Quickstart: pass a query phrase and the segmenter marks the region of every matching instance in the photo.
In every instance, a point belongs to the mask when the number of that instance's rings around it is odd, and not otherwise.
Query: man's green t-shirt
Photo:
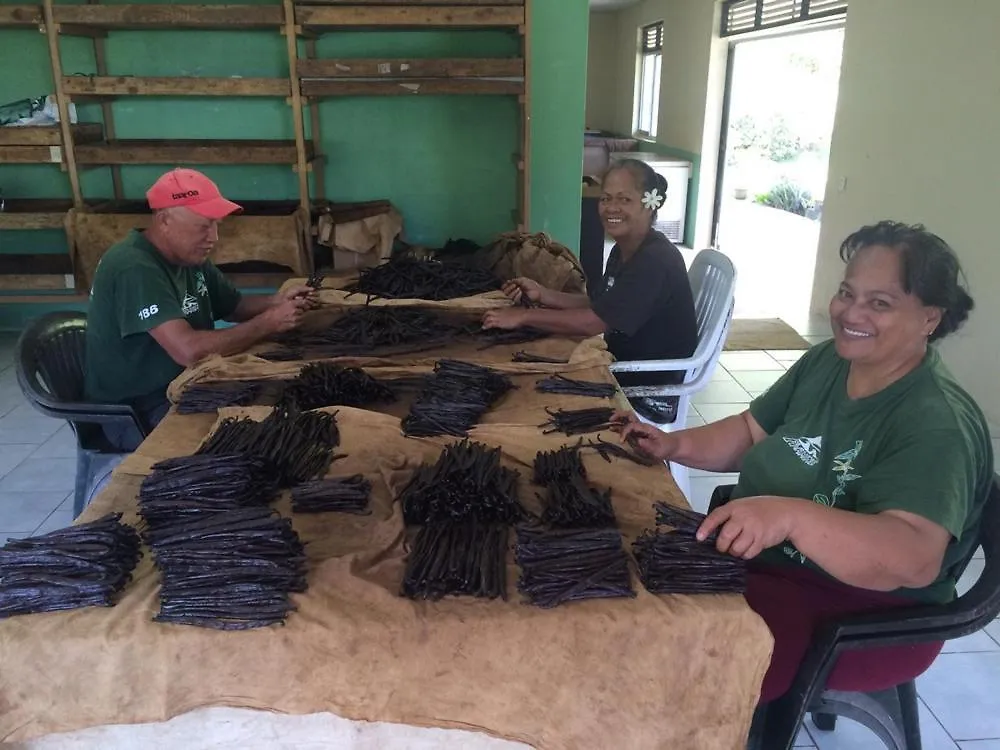
[[[132,231],[124,240],[111,247],[102,257],[96,271],[91,291],[88,317],[85,389],[87,397],[99,402],[141,404],[148,399],[164,395],[166,387],[183,370],[147,332],[169,320],[184,319],[196,330],[213,330],[216,321],[232,314],[240,300],[240,294],[210,261],[191,268],[170,264],[140,231]]]
[[[899,589],[895,593],[924,601],[943,602],[953,599],[960,564],[976,542],[979,520],[993,477],[993,455],[987,422],[975,402],[955,381],[933,347],[915,370],[873,396],[854,400],[848,398],[846,385],[849,363],[838,356],[832,341],[813,347],[775,385],[751,404],[750,413],[769,436],[745,454],[734,498],[763,495],[806,498],[833,508],[870,514],[896,509],[919,515],[949,530],[951,537],[938,580],[923,589]],[[764,551],[762,561],[813,564],[789,543]]]

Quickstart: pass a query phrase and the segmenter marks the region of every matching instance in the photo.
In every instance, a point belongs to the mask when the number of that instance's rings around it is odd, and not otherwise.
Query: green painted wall
[[[482,242],[511,228],[518,195],[512,156],[518,149],[518,107],[513,97],[419,97],[329,98],[320,100],[321,147],[325,155],[326,197],[339,202],[389,198],[404,214],[406,238],[416,243],[439,244],[451,237],[466,237]],[[579,191],[585,97],[588,20],[587,0],[533,1],[530,81],[533,100],[531,131],[531,226],[578,250],[580,202]],[[110,75],[286,76],[287,64],[283,37],[273,32],[130,31],[109,33],[106,43]],[[120,138],[292,138],[292,118],[287,104],[281,99],[187,98],[121,98],[112,103],[117,133]],[[517,35],[501,31],[343,32],[322,35],[318,43],[318,56],[513,56],[519,53]],[[50,93],[52,84],[45,37],[33,30],[0,30],[0,103]],[[288,166],[200,166],[233,199],[284,199],[297,197],[297,180]],[[56,165],[0,165],[0,188],[7,197],[70,197],[69,181]],[[66,252],[61,232],[0,232],[0,252]],[[66,74],[97,72],[89,39],[65,38],[60,42]],[[166,166],[127,166],[122,168],[125,197],[139,199]],[[81,173],[85,198],[111,198],[110,169],[96,168]],[[0,328],[24,317],[0,303]],[[100,106],[79,106],[80,120],[100,121]]]

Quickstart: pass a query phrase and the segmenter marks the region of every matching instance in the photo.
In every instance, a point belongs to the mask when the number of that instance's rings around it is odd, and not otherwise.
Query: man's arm
[[[317,299],[314,290],[307,286],[295,286],[272,295],[243,295],[232,313],[227,316],[226,320],[232,322],[242,322],[247,321],[288,300],[303,300],[308,302],[308,307],[315,307]]]

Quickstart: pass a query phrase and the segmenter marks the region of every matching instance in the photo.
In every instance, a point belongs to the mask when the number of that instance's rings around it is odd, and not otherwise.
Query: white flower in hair
[[[664,200],[664,196],[661,196],[655,187],[653,190],[645,192],[641,201],[644,207],[650,210],[658,210],[662,205]]]

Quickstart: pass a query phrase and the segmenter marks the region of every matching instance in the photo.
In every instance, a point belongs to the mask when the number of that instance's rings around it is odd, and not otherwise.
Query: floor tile
[[[33,452],[38,447],[34,445],[16,444],[4,445],[0,452],[0,480],[4,477]]]
[[[1000,692],[995,687],[1000,684],[1000,653],[952,653],[940,655],[925,674],[918,678],[917,685],[920,696],[950,735],[957,740],[975,739],[1000,737]]]
[[[767,370],[763,371],[737,371],[734,375],[735,381],[750,393],[767,391],[785,372],[784,370]]]
[[[745,402],[749,400],[749,393],[735,382],[714,381],[709,383],[697,393],[692,396],[692,403],[697,405],[713,403],[717,404]]]
[[[703,426],[707,424],[704,418],[702,417],[692,408],[689,412],[686,422],[685,427],[687,429]]]
[[[710,379],[711,382],[717,382],[721,381],[726,382],[735,382],[734,376],[719,363],[714,370]]]
[[[956,584],[956,590],[959,596],[964,595],[978,579],[984,568],[985,562],[982,558],[970,560],[969,564],[957,583]]]
[[[40,445],[54,435],[66,422],[44,416],[22,402],[15,408],[0,418],[0,444],[29,443]]]
[[[735,351],[731,352],[723,352],[720,356],[720,362],[729,372],[742,371],[777,370],[783,369],[778,362],[764,351]]]
[[[804,354],[806,350],[766,350],[766,353],[776,360],[781,363],[790,363],[798,361]]]
[[[958,747],[962,750],[1000,750],[1000,739],[986,739],[984,740],[974,740],[958,742]]]
[[[1000,646],[992,637],[985,629],[969,635],[946,642],[941,653],[966,653],[989,652],[1000,652]]]
[[[708,424],[736,414],[740,414],[748,408],[749,402],[744,401],[736,403],[727,403],[695,404],[698,413]]]
[[[799,732],[794,741],[793,746],[795,748],[815,748],[815,745],[812,740],[805,727],[803,727]]]
[[[984,628],[984,632],[991,636],[994,640],[1000,643],[1000,620],[995,620]]]
[[[885,746],[874,733],[859,723],[838,716],[836,727],[833,732],[824,732],[817,729],[809,717],[804,724],[819,750],[885,750]],[[957,746],[929,709],[921,701],[918,705],[919,712],[921,739],[924,750],[956,750]]]
[[[64,490],[56,492],[17,492],[13,493],[0,491],[0,528],[13,532],[24,534],[30,534],[44,522],[55,509],[63,503],[68,493]]]
[[[75,459],[63,458],[27,458],[0,481],[0,492],[62,492],[63,496],[75,486],[76,463]]]
[[[56,507],[34,532],[34,535],[40,535],[70,526],[74,520],[73,513],[73,506],[74,496],[71,492],[63,501],[60,505]]]
[[[40,446],[36,448],[32,454],[32,458],[77,458],[77,445],[76,438],[68,423],[63,423],[56,433]]]

